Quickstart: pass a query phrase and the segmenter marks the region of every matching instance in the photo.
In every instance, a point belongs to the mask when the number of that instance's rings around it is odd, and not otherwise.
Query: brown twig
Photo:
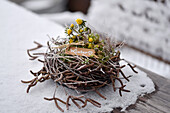
[[[125,75],[121,69],[120,72],[124,78],[128,81],[130,80],[125,76]]]
[[[106,97],[104,96],[96,89],[95,92],[101,97],[106,100]]]
[[[130,65],[129,66],[135,73],[139,73],[133,68],[137,66],[133,66],[129,63],[126,65]]]

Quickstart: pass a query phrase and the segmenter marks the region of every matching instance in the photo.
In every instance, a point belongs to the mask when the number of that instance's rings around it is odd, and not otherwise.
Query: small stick
[[[37,78],[34,78],[30,85],[28,85],[27,92],[28,94],[30,89],[30,88],[36,85],[37,84],[37,80],[36,82]],[[34,82],[35,82],[35,83],[34,84]]]
[[[125,75],[121,69],[120,72],[124,78],[128,81],[130,80],[125,76]]]
[[[67,103],[62,100],[58,98],[50,98],[44,97],[44,99],[49,101],[56,100],[60,101],[61,103],[65,104]],[[70,107],[70,104],[69,105]]]
[[[51,47],[50,46],[49,41],[47,41],[47,45],[49,50],[52,51]]]
[[[66,103],[67,110],[69,110],[69,100],[71,97],[72,96],[68,96]]]
[[[35,79],[31,79],[33,80],[27,81],[21,80],[22,83],[30,83]]]
[[[122,98],[121,88],[119,88],[119,94]]]
[[[80,66],[77,70],[79,71],[93,66],[94,64],[93,62],[92,64]]]
[[[130,92],[130,90],[122,89],[122,91],[126,92]]]
[[[37,56],[33,56],[28,52],[31,50],[27,50],[27,54],[32,58],[29,60],[33,60],[37,58]]]
[[[118,78],[114,76],[111,76],[116,79],[120,82],[121,86],[124,86],[122,81]]]
[[[61,80],[62,80],[63,76],[63,74],[61,73],[59,78],[53,81],[57,82]]]
[[[76,66],[72,68],[75,69],[80,65],[80,62],[78,62]]]
[[[54,99],[55,104],[58,109],[62,112],[64,112],[64,111],[58,104],[56,99]],[[55,98],[56,89],[56,87],[53,95],[53,98]]]
[[[33,53],[33,55],[44,55],[44,53]]]
[[[80,110],[81,108],[76,101],[72,98],[72,101]]]
[[[112,85],[114,92],[116,91],[114,79],[113,81],[113,75],[110,76],[112,83]]]
[[[38,61],[43,63],[46,62],[40,59],[38,59]]]
[[[94,100],[89,98],[88,97],[85,101],[85,104],[81,107],[85,107],[87,105],[87,101],[91,103],[95,106],[100,108],[101,106],[101,104]]]
[[[98,102],[90,98],[89,99],[94,102],[100,106],[102,105]]]
[[[121,66],[119,67],[122,68],[123,68],[127,65],[123,65]]]
[[[30,73],[36,77],[37,75],[37,73],[35,73],[31,70],[30,69]]]
[[[38,45],[37,46],[37,47],[30,49],[28,50],[31,51],[36,50],[42,47],[43,47],[43,45],[35,41],[33,42]]]
[[[104,82],[103,83],[103,84],[97,86],[93,86],[96,88],[99,88],[107,84],[107,81],[106,81]]]
[[[131,75],[127,76],[127,78],[129,78],[133,76],[134,75]],[[124,77],[119,77],[119,79],[124,79]]]
[[[58,109],[62,112],[64,112],[64,110],[58,105],[57,100],[54,99],[55,104]]]
[[[83,47],[84,43],[83,41],[80,42],[76,43],[64,44],[58,47],[51,47],[55,49],[56,49],[60,48],[58,49],[67,48],[73,45],[82,45]]]
[[[119,57],[120,56],[114,56],[110,58],[111,60]]]
[[[101,97],[106,100],[106,97],[104,96],[96,89],[95,92]]]
[[[83,103],[84,104],[85,103],[82,99],[78,98],[74,98],[74,100],[77,100]]]
[[[128,64],[130,68],[136,73],[139,73],[133,68],[137,66],[132,66],[132,65],[128,63],[127,66]]]

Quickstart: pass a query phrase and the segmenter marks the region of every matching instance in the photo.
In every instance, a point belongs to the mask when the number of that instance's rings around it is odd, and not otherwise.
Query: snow
[[[21,4],[23,5],[23,6],[29,9],[33,10],[37,10],[49,8],[53,3],[54,5],[54,0],[47,0],[49,1],[45,0],[38,0],[30,1],[31,0],[27,1]]]
[[[66,1],[62,0],[27,0],[23,2],[20,4],[20,5],[34,12],[39,13],[46,13],[44,12],[48,13],[57,12],[61,12],[65,10],[66,8]]]
[[[64,24],[69,25],[71,23],[75,23],[75,21],[78,17],[79,18],[86,20],[87,17],[82,13],[80,12],[72,12],[74,13],[67,11],[61,13],[47,14],[42,14],[41,16],[49,19],[58,23],[62,25],[66,25]]]
[[[41,69],[42,65],[36,61],[29,61],[27,55],[26,50],[35,46],[31,43],[35,40],[45,45],[47,40],[49,40],[46,35],[48,34],[52,37],[56,37],[59,35],[63,35],[64,31],[64,28],[58,24],[52,22],[38,16],[10,2],[6,1],[0,1],[0,14],[1,18],[0,25],[0,61],[0,73],[1,77],[0,82],[0,113],[33,113],[31,112],[40,113],[49,113],[60,112],[55,106],[54,102],[49,102],[42,99],[45,97],[52,97],[55,87],[55,83],[51,80],[45,81],[47,82],[37,84],[37,86],[31,89],[29,95],[26,92],[27,85],[20,82],[20,80],[28,80],[33,78],[29,72],[29,68],[36,72]],[[97,100],[102,104],[102,108],[96,108],[92,105],[88,103],[86,108],[79,110],[76,106],[72,104],[69,111],[64,109],[66,113],[69,112],[79,112],[83,113],[92,112],[104,112],[111,111],[115,107],[121,107],[124,109],[131,104],[135,103],[138,96],[146,93],[150,93],[154,91],[154,85],[151,79],[143,72],[137,69],[137,71],[140,73],[137,75],[132,72],[130,68],[126,67],[124,71],[126,75],[134,75],[130,78],[130,82],[123,81],[127,85],[125,89],[129,89],[132,92],[128,93],[123,93],[123,97],[118,96],[118,92],[113,92],[112,87],[108,86],[99,90],[103,95],[107,97],[107,100],[104,100],[93,92],[86,93],[85,95],[92,98]],[[57,88],[56,96],[66,101],[66,96],[61,86]],[[75,91],[67,89],[69,93],[73,95],[77,95]],[[65,108],[65,105],[60,104],[62,108]],[[140,85],[145,85],[145,87],[141,87]]]

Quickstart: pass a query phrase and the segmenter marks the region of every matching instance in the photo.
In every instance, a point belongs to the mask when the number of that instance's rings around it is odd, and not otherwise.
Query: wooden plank
[[[170,111],[170,80],[161,76],[158,75],[154,73],[142,68],[138,66],[142,71],[146,72],[148,76],[152,79],[155,85],[156,91],[150,94],[146,94],[145,96],[141,97],[138,98],[137,102],[133,105],[129,106],[126,110],[127,111],[121,112],[121,108],[117,109],[115,109],[111,112],[113,113],[169,113]]]
[[[170,64],[163,62],[157,59],[145,54],[141,52],[128,47],[124,47],[122,48],[121,49],[121,57],[126,59],[127,60],[132,62],[130,63],[135,63],[135,64],[145,68],[146,69],[147,69],[160,75],[166,76],[170,75],[168,74],[170,71]]]

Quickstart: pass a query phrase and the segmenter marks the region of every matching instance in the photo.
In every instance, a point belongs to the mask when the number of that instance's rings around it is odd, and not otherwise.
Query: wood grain
[[[154,73],[142,68],[138,66],[142,71],[146,72],[148,76],[152,79],[155,85],[156,91],[150,94],[146,94],[145,96],[141,97],[138,98],[137,102],[133,105],[129,106],[126,110],[127,111],[121,112],[121,108],[117,108],[112,111],[112,113],[170,113],[170,79],[165,78]]]

